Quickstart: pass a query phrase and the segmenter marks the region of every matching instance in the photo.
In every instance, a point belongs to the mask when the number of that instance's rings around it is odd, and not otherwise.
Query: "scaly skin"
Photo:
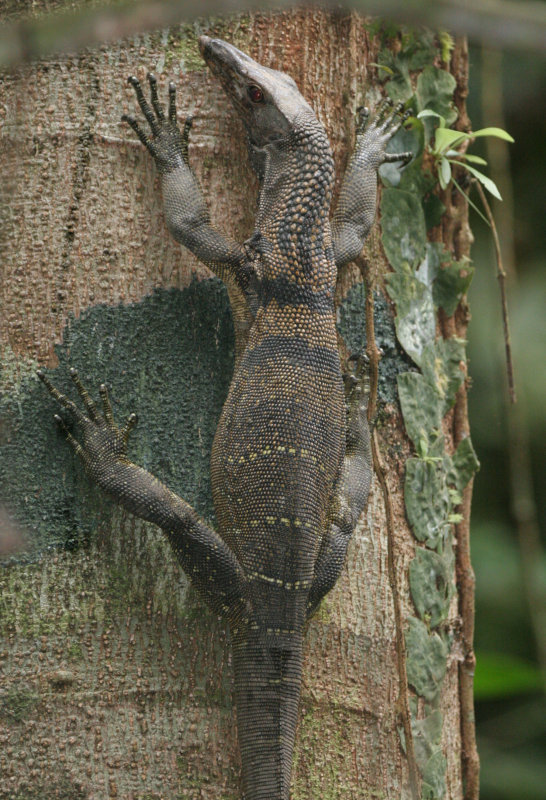
[[[350,538],[368,498],[371,468],[365,383],[358,368],[346,381],[347,407],[337,346],[333,300],[338,266],[359,254],[374,217],[378,165],[386,160],[404,160],[408,155],[386,156],[385,145],[404,119],[384,105],[366,128],[361,115],[355,154],[349,166],[331,229],[329,217],[334,171],[330,148],[324,129],[290,77],[261,66],[226,42],[200,37],[201,53],[230,96],[247,129],[251,159],[263,183],[254,235],[241,245],[214,229],[198,185],[188,163],[189,117],[182,132],[177,127],[174,85],[170,85],[167,117],[159,101],[155,77],[149,75],[151,106],[135,78],[129,78],[152,135],[147,134],[133,117],[124,117],[155,159],[161,179],[166,219],[170,232],[226,281],[234,306],[238,353],[234,376],[215,436],[210,470],[219,533],[208,528],[185,501],[127,458],[127,440],[135,416],[120,430],[114,422],[105,386],[101,386],[102,414],[98,411],[74,370],[71,374],[87,414],[55,389],[44,374],[39,375],[54,398],[74,417],[81,430],[80,443],[60,423],[91,477],[123,507],[163,528],[185,572],[214,609],[226,617],[231,629],[244,800],[288,800],[300,692],[303,638],[306,621],[338,578]]]

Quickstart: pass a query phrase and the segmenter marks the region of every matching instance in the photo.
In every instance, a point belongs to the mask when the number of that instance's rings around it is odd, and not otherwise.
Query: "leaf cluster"
[[[432,156],[436,167],[439,183],[442,189],[446,189],[451,181],[489,226],[489,223],[464,192],[453,176],[452,167],[461,167],[469,173],[482,184],[485,189],[498,200],[503,200],[495,183],[487,176],[473,165],[487,166],[487,161],[479,156],[460,151],[456,149],[476,138],[491,136],[513,143],[514,139],[503,129],[496,127],[487,127],[476,131],[464,132],[451,129],[445,117],[428,107],[417,114],[418,119],[434,118],[439,121],[428,149]]]

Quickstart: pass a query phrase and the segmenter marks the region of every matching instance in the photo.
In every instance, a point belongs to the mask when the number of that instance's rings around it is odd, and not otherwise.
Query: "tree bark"
[[[37,365],[51,369],[61,386],[70,362],[94,391],[103,380],[109,384],[118,420],[136,410],[141,420],[132,455],[210,518],[212,513],[207,469],[211,438],[231,374],[233,342],[226,292],[202,265],[170,239],[163,221],[155,169],[143,147],[119,119],[135,105],[126,77],[155,71],[163,98],[170,78],[177,83],[179,116],[194,114],[189,158],[209,202],[213,222],[241,241],[251,236],[258,186],[248,164],[244,133],[222,91],[199,59],[193,25],[185,25],[24,66],[3,75],[1,106],[4,205],[0,336],[3,402],[0,435],[2,498],[7,511],[0,545],[11,548],[0,576],[1,686],[0,703],[0,798],[238,798],[239,767],[232,707],[229,645],[225,630],[188,587],[160,533],[115,510],[92,488],[53,425],[53,406],[34,376]],[[384,288],[389,270],[377,223],[364,252],[376,298],[376,337],[386,351],[380,369],[376,442],[383,466],[351,546],[343,575],[310,625],[306,642],[303,695],[293,779],[293,798],[412,798],[412,749],[417,786],[442,773],[446,788],[422,796],[462,799],[465,763],[476,764],[468,713],[468,677],[472,667],[470,562],[459,565],[460,596],[453,575],[449,607],[440,629],[448,645],[445,674],[429,703],[409,685],[404,640],[409,618],[416,618],[407,572],[420,545],[407,523],[404,494],[405,464],[412,451],[396,397],[396,373],[413,367],[394,339],[394,306]],[[367,21],[353,13],[295,9],[277,14],[244,15],[202,28],[233,42],[261,63],[290,73],[327,128],[340,178],[353,142],[356,107],[380,100],[377,61],[385,41]],[[364,310],[360,271],[354,264],[341,273],[337,293],[341,329],[361,347]],[[450,195],[442,224],[431,233],[460,259],[470,249],[465,204]],[[460,387],[456,408],[441,423],[449,453],[467,434],[465,387]],[[442,719],[435,746],[445,759],[445,769],[425,771],[432,739],[421,732],[434,707]],[[462,115],[467,82],[465,44],[457,43],[451,59]],[[462,309],[453,317],[437,312],[437,334],[464,336],[468,315]],[[389,47],[401,41],[393,31]],[[460,663],[466,676],[459,686]],[[436,49],[429,63],[439,63]],[[469,489],[463,507],[469,512]]]

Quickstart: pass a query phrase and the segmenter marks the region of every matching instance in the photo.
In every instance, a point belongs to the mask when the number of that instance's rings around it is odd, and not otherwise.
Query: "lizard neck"
[[[323,127],[313,115],[303,114],[289,136],[267,147],[265,169],[255,236],[260,251],[262,264],[262,279],[267,282],[280,280],[323,291],[333,289],[335,281],[335,271],[328,218],[334,175],[334,168],[330,145]]]

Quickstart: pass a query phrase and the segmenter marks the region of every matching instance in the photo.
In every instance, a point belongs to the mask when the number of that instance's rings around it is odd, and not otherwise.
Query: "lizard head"
[[[311,117],[315,119],[314,112],[300,93],[293,79],[284,73],[262,66],[232,45],[222,40],[203,36],[199,38],[200,51],[211,71],[220,81],[226,93],[234,105],[246,128],[250,140],[254,147],[260,148],[283,139],[296,129],[299,120]]]

